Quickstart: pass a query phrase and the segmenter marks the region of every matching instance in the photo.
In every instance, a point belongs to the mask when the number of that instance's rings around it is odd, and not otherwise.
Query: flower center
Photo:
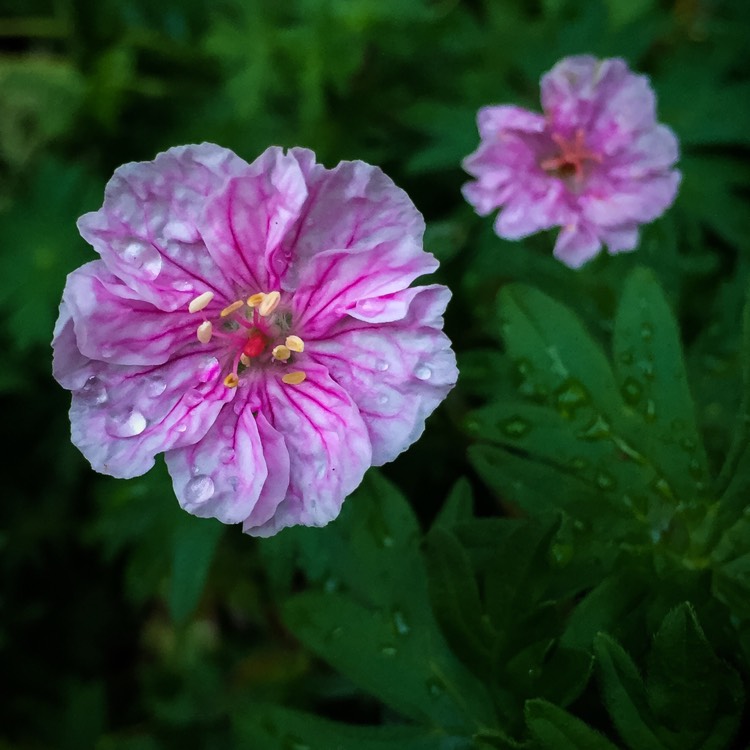
[[[212,319],[205,313],[203,321],[197,327],[196,335],[199,342],[204,345],[216,338],[226,341],[231,363],[223,382],[228,389],[236,387],[245,372],[263,367],[277,367],[284,384],[295,385],[302,383],[307,377],[303,371],[290,369],[289,365],[295,364],[304,349],[304,340],[291,332],[291,316],[281,305],[281,294],[278,290],[266,293],[259,292],[245,299],[239,299],[227,305]],[[206,312],[214,298],[214,292],[207,291],[193,299],[187,307],[190,313]]]
[[[547,173],[565,180],[572,178],[576,183],[580,183],[585,176],[587,162],[601,163],[602,159],[600,154],[590,150],[586,147],[584,130],[580,128],[576,130],[574,139],[567,139],[558,133],[553,133],[551,139],[557,146],[560,154],[540,161],[540,167]]]

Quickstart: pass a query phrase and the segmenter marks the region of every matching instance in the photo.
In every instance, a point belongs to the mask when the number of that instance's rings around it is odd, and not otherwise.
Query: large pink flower
[[[195,515],[238,523],[250,534],[269,535],[292,524],[323,525],[337,516],[344,498],[359,484],[367,468],[390,461],[421,436],[425,420],[454,385],[458,373],[449,341],[442,332],[442,315],[451,293],[442,285],[408,287],[415,278],[435,270],[438,262],[422,249],[423,219],[406,194],[378,169],[361,162],[343,162],[331,171],[317,164],[310,150],[270,148],[252,164],[213,144],[172,148],[151,162],[125,164],[107,185],[103,208],[80,218],[79,229],[101,257],[69,275],[53,340],[55,378],[72,393],[72,439],[96,470],[121,478],[145,473],[163,451],[180,505]]]
[[[678,158],[678,139],[668,127],[656,123],[655,96],[645,76],[632,74],[623,59],[598,60],[590,55],[563,58],[540,80],[543,116],[514,106],[487,106],[477,113],[481,142],[479,149],[465,159],[463,166],[476,180],[463,186],[464,196],[481,216],[502,207],[494,226],[498,235],[507,239],[517,239],[560,225],[554,255],[575,269],[596,255],[604,243],[611,254],[636,249],[640,224],[656,219],[674,202],[681,174],[672,168]]]

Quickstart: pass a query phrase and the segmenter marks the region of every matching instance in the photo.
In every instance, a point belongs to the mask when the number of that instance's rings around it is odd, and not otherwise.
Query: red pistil
[[[250,333],[243,347],[242,352],[245,356],[252,358],[257,357],[263,353],[267,346],[268,342],[268,338],[264,333],[257,329],[253,329]]]
[[[583,180],[585,164],[588,160],[600,163],[602,160],[600,155],[588,149],[585,143],[585,135],[583,129],[579,128],[576,132],[574,140],[568,140],[558,133],[553,133],[551,137],[560,149],[559,156],[546,159],[540,162],[540,167],[547,172],[561,178],[572,177],[577,181]]]

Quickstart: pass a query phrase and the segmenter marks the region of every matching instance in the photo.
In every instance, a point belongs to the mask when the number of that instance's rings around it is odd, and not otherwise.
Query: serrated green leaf
[[[655,453],[654,458],[678,497],[687,503],[693,502],[697,494],[705,491],[709,476],[706,454],[697,425],[685,368],[677,323],[653,274],[638,267],[627,278],[619,303],[614,325],[613,350],[618,383],[629,405],[642,416],[644,429],[657,436],[658,440],[652,443]]]
[[[339,723],[309,714],[277,706],[255,704],[250,711],[237,712],[233,718],[233,730],[236,746],[256,750],[390,750],[394,748],[401,750],[471,750],[470,739],[448,736],[438,730],[406,726],[364,726]]]
[[[664,735],[669,747],[679,750],[686,747],[717,750],[728,747],[739,725],[743,700],[742,683],[738,674],[718,658],[707,641],[691,606],[686,602],[668,613],[656,635],[649,654],[646,688],[653,713],[665,730]]]
[[[666,750],[657,733],[655,720],[649,707],[645,688],[641,677],[635,665],[628,655],[616,641],[605,634],[599,633],[594,642],[594,650],[597,661],[606,707],[621,737],[632,750]]]
[[[219,522],[213,519],[199,519],[186,514],[174,532],[172,546],[172,566],[168,596],[169,614],[176,623],[184,623],[193,612],[199,601],[204,589],[210,566],[220,538],[225,527]]]
[[[528,727],[532,734],[540,744],[540,750],[617,750],[616,746],[598,732],[573,715],[553,704],[542,699],[534,699],[526,702],[525,707],[525,714]]]

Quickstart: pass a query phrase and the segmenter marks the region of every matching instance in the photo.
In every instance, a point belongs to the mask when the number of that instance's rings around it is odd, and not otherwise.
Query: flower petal
[[[216,518],[225,523],[238,523],[246,519],[258,505],[268,474],[267,464],[264,455],[264,446],[255,417],[250,408],[233,408],[228,404],[221,411],[211,428],[201,440],[195,444],[167,452],[165,459],[180,506],[195,516]]]
[[[209,289],[224,297],[233,295],[232,283],[221,274],[206,248],[199,227],[199,220],[208,197],[224,186],[231,177],[244,173],[248,168],[247,163],[228,150],[212,144],[200,144],[173,148],[158,155],[154,161],[129,163],[118,168],[107,185],[102,209],[80,217],[78,224],[80,233],[100,254],[110,271],[120,278],[142,299],[164,310],[173,310],[186,306],[193,297]]]
[[[265,523],[245,528],[248,533],[258,536],[270,536],[285,527],[297,524],[322,527],[337,516],[344,500],[360,483],[366,470],[371,464],[371,446],[366,427],[356,406],[346,391],[334,382],[323,367],[308,361],[304,368],[306,379],[298,385],[283,384],[280,377],[268,377],[263,409],[274,429],[283,434],[289,456],[289,486],[285,498],[278,506],[272,518]]]
[[[69,275],[64,292],[65,303],[73,320],[78,348],[84,356],[123,365],[150,365],[163,363],[175,352],[186,345],[195,342],[195,331],[199,322],[185,310],[166,313],[148,302],[142,301],[137,294],[110,272],[100,259],[86,264]]]
[[[372,445],[372,465],[381,465],[392,460],[419,438],[424,429],[426,419],[446,396],[457,380],[456,360],[448,339],[442,332],[442,316],[451,292],[443,286],[428,286],[404,291],[392,296],[402,300],[405,311],[401,319],[377,325],[366,325],[351,320],[343,323],[325,339],[311,344],[308,351],[311,358],[328,368],[333,378],[355,401],[367,427]],[[391,299],[391,309],[396,309]]]
[[[290,153],[296,158],[304,171],[309,190],[309,195],[295,229],[285,241],[285,250],[294,260],[283,280],[285,290],[295,290],[300,283],[308,283],[310,273],[320,273],[316,261],[320,253],[332,250],[348,250],[353,254],[370,254],[366,263],[373,263],[376,257],[387,257],[400,268],[409,266],[424,268],[420,273],[434,270],[437,264],[422,249],[424,220],[407,194],[378,168],[359,161],[345,161],[330,170],[315,164],[311,153],[301,149],[293,149]],[[378,271],[388,272],[388,264],[378,262]],[[399,289],[409,284],[408,280]]]
[[[516,106],[506,105],[495,105],[480,108],[477,115],[477,124],[481,139],[490,139],[501,135],[504,131],[513,130],[523,131],[531,133],[542,133],[546,126],[546,119],[541,115]]]
[[[394,244],[387,244],[376,251],[353,252],[349,250],[331,250],[320,253],[306,263],[305,275],[294,294],[293,302],[295,318],[306,340],[321,338],[357,303],[370,298],[386,296],[405,289],[418,276],[435,270],[438,264],[432,255],[424,252],[417,256]]]
[[[73,390],[70,414],[72,440],[97,471],[117,477],[128,478],[143,474],[152,466],[156,453],[194,443],[202,438],[212,425],[224,402],[234,397],[233,390],[222,386],[218,361],[202,353],[188,353],[156,367],[113,365],[92,360],[75,374],[75,385],[66,376],[65,381]]]
[[[298,217],[307,195],[304,177],[295,158],[278,147],[270,147],[250,165],[242,176],[229,181],[225,189],[208,204],[202,223],[202,234],[212,256],[225,275],[246,293],[266,292],[280,289],[280,278],[285,272],[290,260],[288,251],[282,248],[281,243]]]
[[[593,229],[584,224],[563,227],[559,232],[554,249],[554,256],[571,268],[578,268],[598,254],[601,248],[601,242]]]

